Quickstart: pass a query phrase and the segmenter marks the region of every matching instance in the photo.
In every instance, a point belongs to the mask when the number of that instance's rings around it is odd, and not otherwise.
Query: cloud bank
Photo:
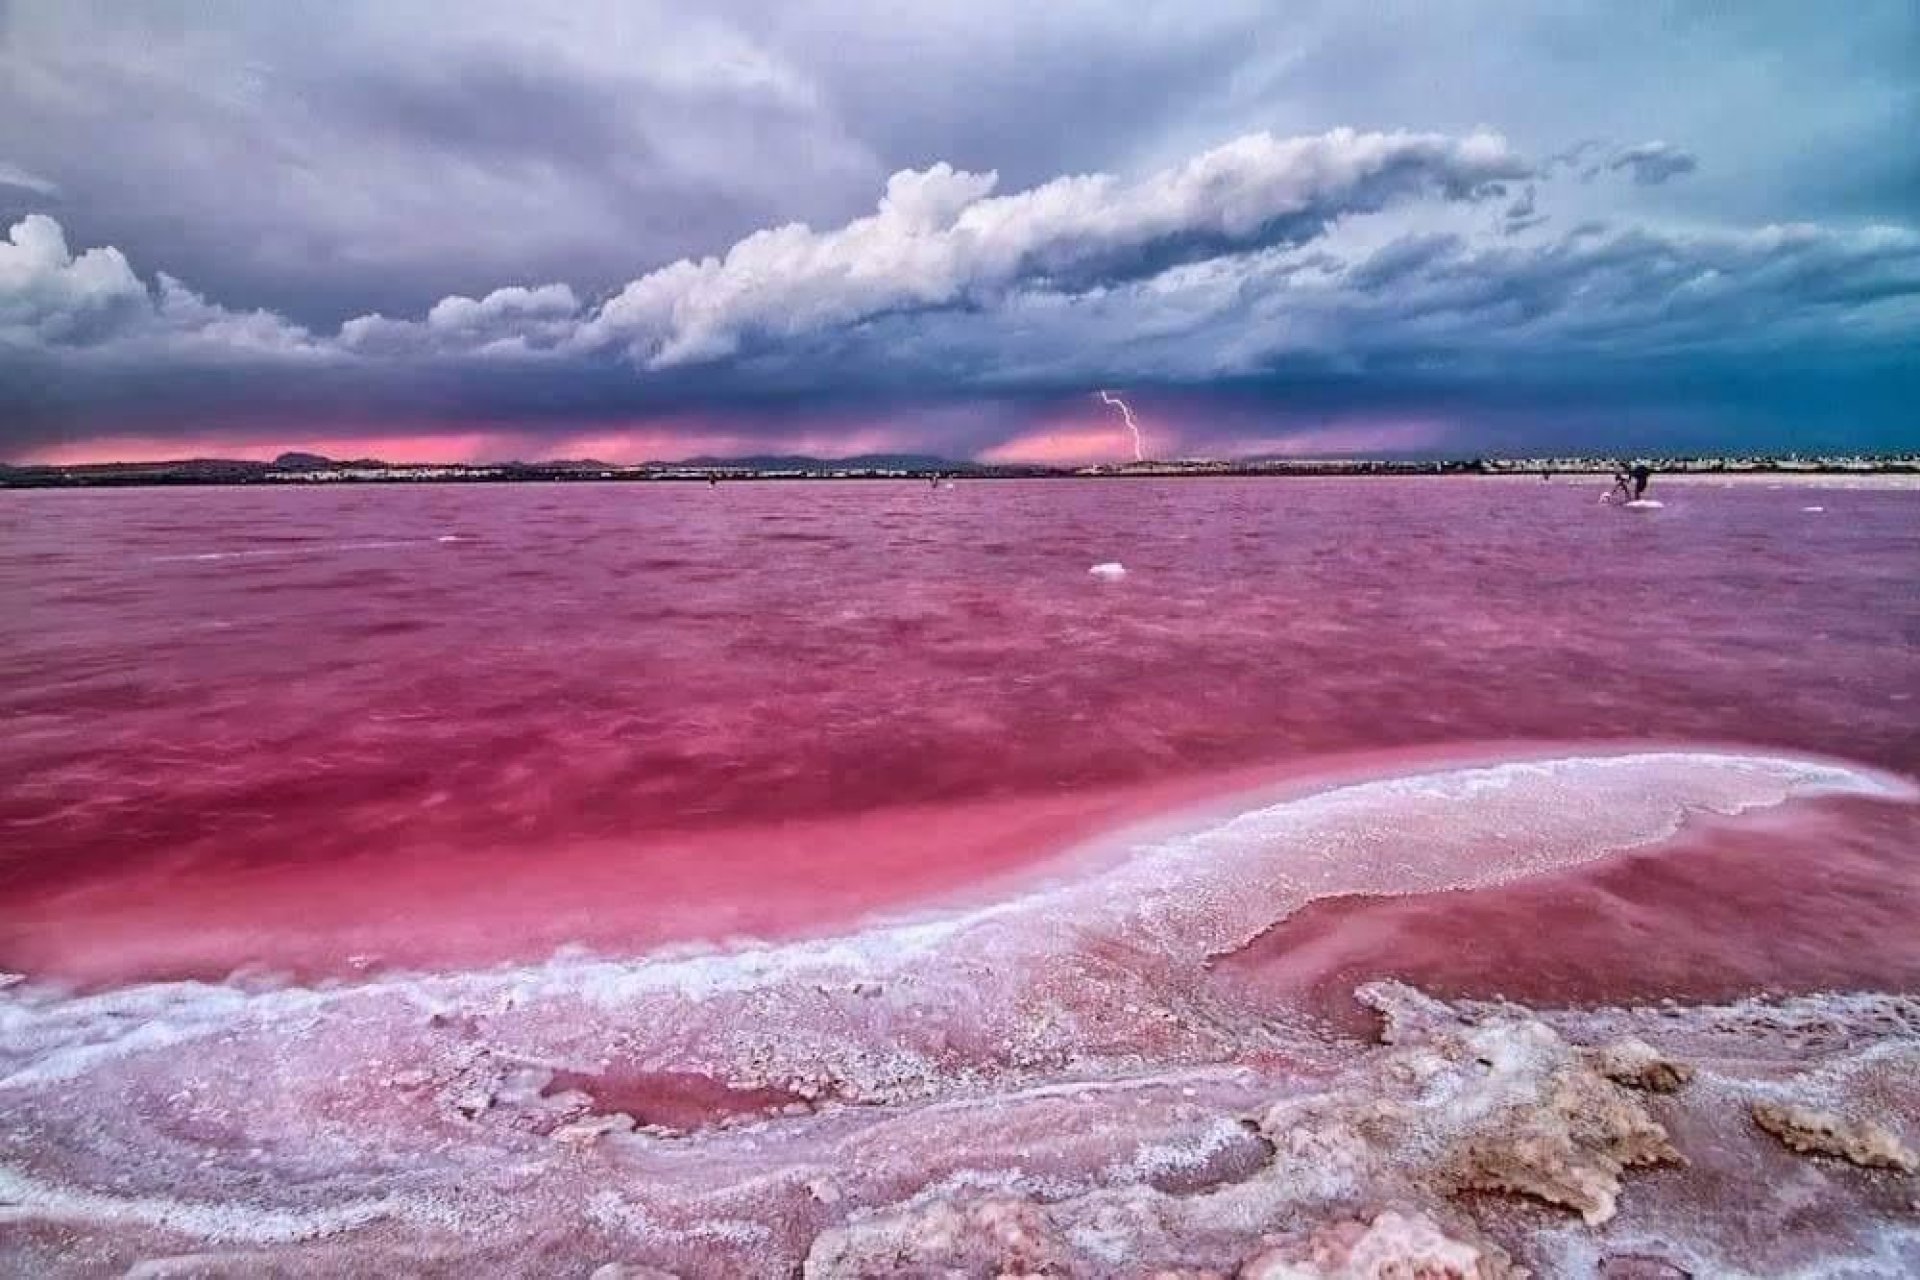
[[[1666,142],[1574,145],[1535,164],[1498,133],[1334,130],[1292,138],[1259,131],[1137,173],[1069,173],[1005,191],[1000,174],[941,162],[892,174],[867,213],[819,227],[795,221],[752,231],[710,255],[680,258],[600,291],[561,281],[518,281],[441,297],[408,316],[369,312],[321,327],[269,308],[233,308],[162,270],[143,276],[118,246],[72,248],[63,223],[41,211],[17,219],[0,245],[0,457],[71,456],[76,435],[254,439],[268,417],[283,440],[395,436],[539,453],[541,440],[621,451],[802,441],[828,453],[836,439],[988,457],[1078,457],[1099,448],[1100,418],[1079,418],[1089,387],[1128,386],[1162,409],[1160,440],[1213,453],[1326,447],[1443,450],[1465,438],[1522,448],[1516,424],[1530,421],[1539,447],[1607,447],[1595,424],[1629,411],[1682,443],[1681,416],[1712,431],[1790,428],[1805,440],[1834,434],[1830,420],[1782,416],[1852,387],[1870,409],[1919,385],[1911,338],[1920,328],[1920,233],[1899,223],[1683,225],[1578,216],[1596,175],[1654,188],[1700,168],[1692,154]]]

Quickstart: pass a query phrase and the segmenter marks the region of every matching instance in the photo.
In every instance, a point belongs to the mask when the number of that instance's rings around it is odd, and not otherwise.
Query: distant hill
[[[279,455],[270,464],[273,469],[283,471],[317,471],[341,468],[385,468],[392,465],[378,459],[366,458],[341,461],[317,454],[290,450]]]
[[[137,477],[142,476],[178,476],[183,477],[253,475],[266,472],[272,464],[249,460],[214,458],[187,458],[167,460],[73,464],[66,466],[44,466],[17,469],[21,471]]]

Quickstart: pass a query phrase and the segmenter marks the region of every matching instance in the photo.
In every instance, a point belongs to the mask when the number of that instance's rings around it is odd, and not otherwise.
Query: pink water
[[[1450,479],[1253,481],[486,486],[23,492],[0,499],[0,969],[27,975],[31,1017],[0,1027],[0,1102],[28,1120],[0,1156],[71,1198],[135,1151],[161,1188],[184,1143],[232,1159],[238,1137],[192,1126],[172,1088],[198,1035],[275,1065],[276,1098],[366,1133],[423,1120],[285,1063],[282,1005],[318,992],[361,1066],[440,1061],[379,1011],[429,989],[455,1020],[500,1016],[493,982],[532,982],[549,1006],[513,1033],[561,1089],[666,1125],[814,1100],[754,1054],[811,1056],[849,1105],[1129,1067],[1274,1069],[1369,1029],[1349,992],[1371,976],[1558,1006],[1785,991],[1920,991],[1920,812],[1902,782],[1920,770],[1920,492],[1893,487],[1667,484],[1661,512],[1601,508],[1594,485]],[[97,1014],[170,1028],[94,1070],[143,1120],[104,1151],[55,1157],[86,1108],[40,1079]],[[793,965],[921,991],[906,1024],[788,990]],[[238,969],[281,975],[235,1025],[158,1015]],[[1289,1049],[1180,1021],[1186,996],[1299,1027]],[[719,947],[756,976],[668,980],[658,954]],[[673,1255],[682,1270],[790,1263],[797,1218],[762,1253]],[[195,1239],[249,1239],[122,1207],[62,1211]],[[325,1200],[306,1155],[274,1175],[302,1214]],[[99,1227],[91,1260],[122,1264],[154,1243]],[[1039,999],[1066,1028],[1023,1057]],[[259,1186],[236,1173],[194,1204],[243,1202]],[[757,1020],[799,1037],[777,1049],[735,1042]],[[29,1212],[14,1259],[55,1257]],[[931,943],[877,925],[906,919],[950,931]],[[718,1222],[691,1188],[686,1205],[646,1213]],[[419,1261],[397,1215],[377,1244]],[[918,1054],[912,1091],[882,1053]]]

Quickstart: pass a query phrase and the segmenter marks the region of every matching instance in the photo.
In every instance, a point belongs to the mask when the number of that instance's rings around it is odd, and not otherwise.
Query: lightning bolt
[[[1103,403],[1120,409],[1126,426],[1132,436],[1135,461],[1144,461],[1144,440],[1130,407],[1124,400],[1103,389],[1096,394]]]

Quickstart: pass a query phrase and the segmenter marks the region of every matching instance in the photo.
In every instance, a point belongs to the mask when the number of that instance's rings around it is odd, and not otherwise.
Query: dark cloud
[[[1588,224],[1555,239],[1522,244],[1443,233],[1409,234],[1370,251],[1343,250],[1331,236],[1192,261],[1140,278],[1064,289],[1044,274],[1012,281],[990,301],[964,308],[809,311],[809,322],[687,359],[649,360],[591,337],[603,318],[561,285],[446,299],[418,322],[370,322],[321,339],[263,314],[225,312],[167,279],[108,336],[76,337],[65,317],[87,311],[92,295],[66,284],[36,286],[37,315],[57,317],[51,337],[0,356],[1,405],[21,445],[69,437],[75,420],[112,421],[122,432],[245,430],[264,415],[325,430],[349,422],[519,426],[552,432],[680,414],[710,415],[776,434],[798,416],[921,419],[933,411],[973,405],[969,415],[939,417],[923,447],[972,450],[1019,431],[1019,405],[1037,408],[1114,383],[1196,399],[1266,396],[1266,416],[1424,414],[1482,423],[1551,410],[1566,431],[1622,406],[1681,440],[1717,424],[1736,423],[1754,440],[1800,440],[1806,403],[1867,405],[1888,417],[1855,421],[1857,433],[1886,447],[1920,445],[1894,391],[1920,381],[1909,337],[1920,306],[1920,233],[1892,228],[1840,231],[1803,226],[1682,234]],[[68,272],[85,257],[51,251],[47,226],[23,237],[46,273]],[[118,257],[104,257],[102,297],[130,298]],[[1735,393],[1765,369],[1769,395]]]
[[[1041,6],[1006,0],[951,6],[920,6],[909,14],[886,0],[833,0],[768,7],[752,1],[725,6],[794,65],[811,69],[825,104],[858,135],[889,170],[946,161],[961,169],[994,170],[1011,188],[1037,185],[1063,172],[1123,168],[1155,159],[1151,145],[1225,95],[1274,24],[1269,6],[1244,0],[1206,5],[1087,3],[1077,0]],[[1255,115],[1210,127],[1212,138],[1274,123]]]
[[[1856,404],[1862,438],[1915,430],[1886,388],[1911,384],[1914,287],[1920,13],[1896,0],[1862,0],[1843,25],[1802,6],[1391,5],[1391,20],[1327,0],[1302,0],[1280,21],[1258,0],[1186,4],[1006,0],[904,9],[881,0],[527,5],[475,0],[457,12],[417,3],[0,0],[0,229],[17,228],[0,248],[0,456],[53,437],[285,423],[441,426],[486,421],[534,431],[695,411],[779,424],[797,415],[896,414],[969,447],[1091,382],[1248,404],[1247,421],[1299,398],[1323,415],[1431,409],[1455,423],[1630,403],[1642,422],[1785,433],[1815,405]],[[1738,392],[1742,359],[1780,372],[1768,396]],[[1511,141],[1481,154],[1468,141],[1483,124]]]
[[[1537,211],[1537,190],[1534,184],[1529,183],[1518,198],[1508,205],[1502,216],[1500,227],[1502,234],[1512,236],[1539,226],[1550,220],[1550,216]]]
[[[477,59],[464,65],[427,69],[395,67],[333,69],[292,86],[312,111],[340,129],[382,138],[399,149],[464,155],[481,164],[532,165],[574,170],[607,166],[611,158],[644,165],[653,161],[652,148],[626,116],[633,106],[564,75],[559,69]]]
[[[524,6],[516,0],[470,0],[453,20],[441,6],[376,0],[288,0],[267,6],[177,0],[14,0],[0,11],[0,160],[59,187],[63,221],[78,242],[112,244],[229,302],[327,325],[369,311],[414,313],[441,296],[562,278],[587,295],[792,219],[828,226],[858,214],[887,173],[944,161],[1025,187],[1069,171],[1142,172],[1243,132],[1312,133],[1339,126],[1462,133],[1489,124],[1543,157],[1583,138],[1681,137],[1715,160],[1683,193],[1697,215],[1714,202],[1760,220],[1797,217],[1850,191],[1883,217],[1912,187],[1872,176],[1903,161],[1920,104],[1910,66],[1920,21],[1910,3],[1862,0],[1841,24],[1790,3],[1700,7],[1512,4],[1395,5],[1390,19],[1329,0],[1299,0],[1280,21],[1258,0],[1203,4],[1001,0],[906,9],[876,0]],[[0,188],[0,215],[32,211],[24,190]]]
[[[1694,155],[1663,141],[1651,141],[1623,149],[1615,153],[1608,162],[1608,169],[1615,171],[1630,170],[1634,182],[1647,186],[1660,185],[1677,176],[1692,173],[1699,167]]]
[[[414,311],[451,292],[481,293],[504,282],[565,278],[590,291],[611,286],[654,264],[789,216],[842,218],[845,194],[869,191],[885,171],[823,104],[809,80],[760,48],[751,32],[710,20],[696,7],[618,6],[539,14],[498,0],[463,5],[457,22],[435,6],[290,2],[270,7],[63,2],[10,4],[0,42],[0,121],[0,158],[61,185],[63,219],[72,235],[157,263],[236,305],[267,306],[308,323],[332,323],[367,310]]]

